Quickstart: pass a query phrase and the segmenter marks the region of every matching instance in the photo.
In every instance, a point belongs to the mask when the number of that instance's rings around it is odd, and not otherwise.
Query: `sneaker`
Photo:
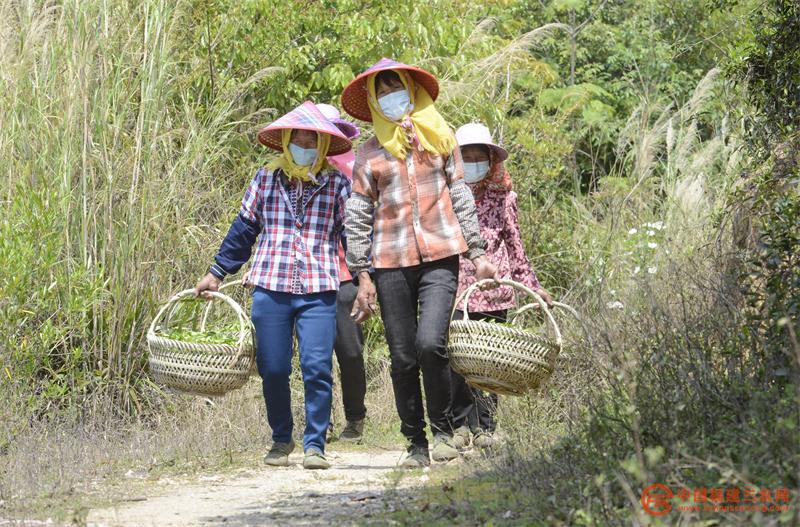
[[[402,468],[418,468],[428,466],[430,465],[430,460],[429,451],[427,446],[421,446],[413,445],[408,448],[407,456],[400,462],[399,466]]]
[[[331,464],[319,450],[315,448],[311,448],[305,451],[305,455],[303,463],[303,467],[306,469],[327,469],[331,467]]]
[[[485,449],[490,449],[496,445],[496,440],[490,432],[486,432],[479,429],[475,434],[473,440],[473,445],[478,448]]]
[[[452,444],[456,449],[461,450],[466,449],[470,444],[470,430],[465,426],[461,426],[455,430],[453,435]]]
[[[363,440],[364,423],[364,419],[356,421],[347,421],[345,428],[339,436],[339,440],[354,443],[359,443]]]
[[[295,449],[295,442],[291,439],[288,443],[280,442],[274,442],[269,452],[265,456],[264,461],[267,465],[274,466],[288,466],[289,464],[288,456]]]
[[[439,462],[449,461],[459,457],[459,452],[453,445],[453,438],[443,434],[438,434],[434,436],[433,447],[431,454],[432,460]]]

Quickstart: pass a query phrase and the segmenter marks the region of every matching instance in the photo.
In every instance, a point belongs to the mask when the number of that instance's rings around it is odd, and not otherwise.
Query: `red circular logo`
[[[645,488],[642,492],[640,500],[645,512],[652,516],[658,517],[668,514],[672,509],[672,503],[673,493],[671,489],[665,485],[660,483],[656,483]]]

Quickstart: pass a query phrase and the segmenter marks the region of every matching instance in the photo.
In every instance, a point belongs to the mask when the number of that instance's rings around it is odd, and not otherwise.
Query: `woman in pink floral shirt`
[[[466,181],[474,194],[481,236],[487,243],[486,256],[497,268],[499,276],[519,282],[538,292],[549,305],[552,301],[549,294],[541,286],[525,253],[518,222],[517,195],[513,192],[510,177],[503,164],[508,155],[505,149],[493,143],[489,130],[482,124],[473,123],[462,126],[455,134],[461,150]],[[452,372],[452,410],[455,433],[454,439],[458,447],[465,448],[473,434],[473,446],[485,448],[494,445],[495,415],[498,396],[486,394],[469,386],[459,374]],[[493,319],[505,321],[507,310],[515,306],[514,290],[506,285],[497,288],[477,291],[470,297],[468,309],[470,319]],[[461,257],[460,262],[458,295],[476,281],[474,264],[467,258]],[[456,311],[456,317],[463,317],[463,311]]]

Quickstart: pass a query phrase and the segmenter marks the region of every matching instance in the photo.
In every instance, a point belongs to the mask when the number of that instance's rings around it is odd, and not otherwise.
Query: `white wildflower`
[[[653,236],[655,235],[655,231],[651,230],[648,230],[647,233],[648,236]]]
[[[636,266],[633,271],[633,275],[637,275],[641,270],[640,266]]]
[[[655,274],[657,271],[657,267],[648,267],[647,272],[650,274]]]
[[[633,235],[637,233],[639,231],[635,228],[631,228],[628,232],[629,235]]]
[[[661,230],[666,227],[663,221],[659,220],[660,221],[654,222],[651,226],[651,228],[658,230]]]
[[[613,289],[611,289],[610,292],[611,295],[614,296],[616,295],[616,291]]]
[[[649,249],[654,249],[658,246],[657,243],[653,242],[649,242],[647,245]]]
[[[607,307],[610,309],[623,309],[624,307],[623,303],[619,301],[613,301],[607,303]]]

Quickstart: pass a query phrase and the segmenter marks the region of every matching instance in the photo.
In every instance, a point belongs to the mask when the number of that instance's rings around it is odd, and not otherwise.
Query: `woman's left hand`
[[[539,289],[534,289],[534,293],[535,291],[545,302],[548,306],[548,307],[552,307],[553,305],[553,300],[551,296],[548,291],[541,287],[537,288]]]
[[[479,281],[486,279],[499,280],[498,272],[496,266],[489,261],[485,256],[480,256],[472,260],[472,261],[476,268],[476,280]],[[494,284],[487,285],[486,288],[495,288],[500,284]]]
[[[241,285],[246,288],[249,289],[253,289],[254,285],[250,278],[251,271],[248,271],[242,276],[241,281]]]

